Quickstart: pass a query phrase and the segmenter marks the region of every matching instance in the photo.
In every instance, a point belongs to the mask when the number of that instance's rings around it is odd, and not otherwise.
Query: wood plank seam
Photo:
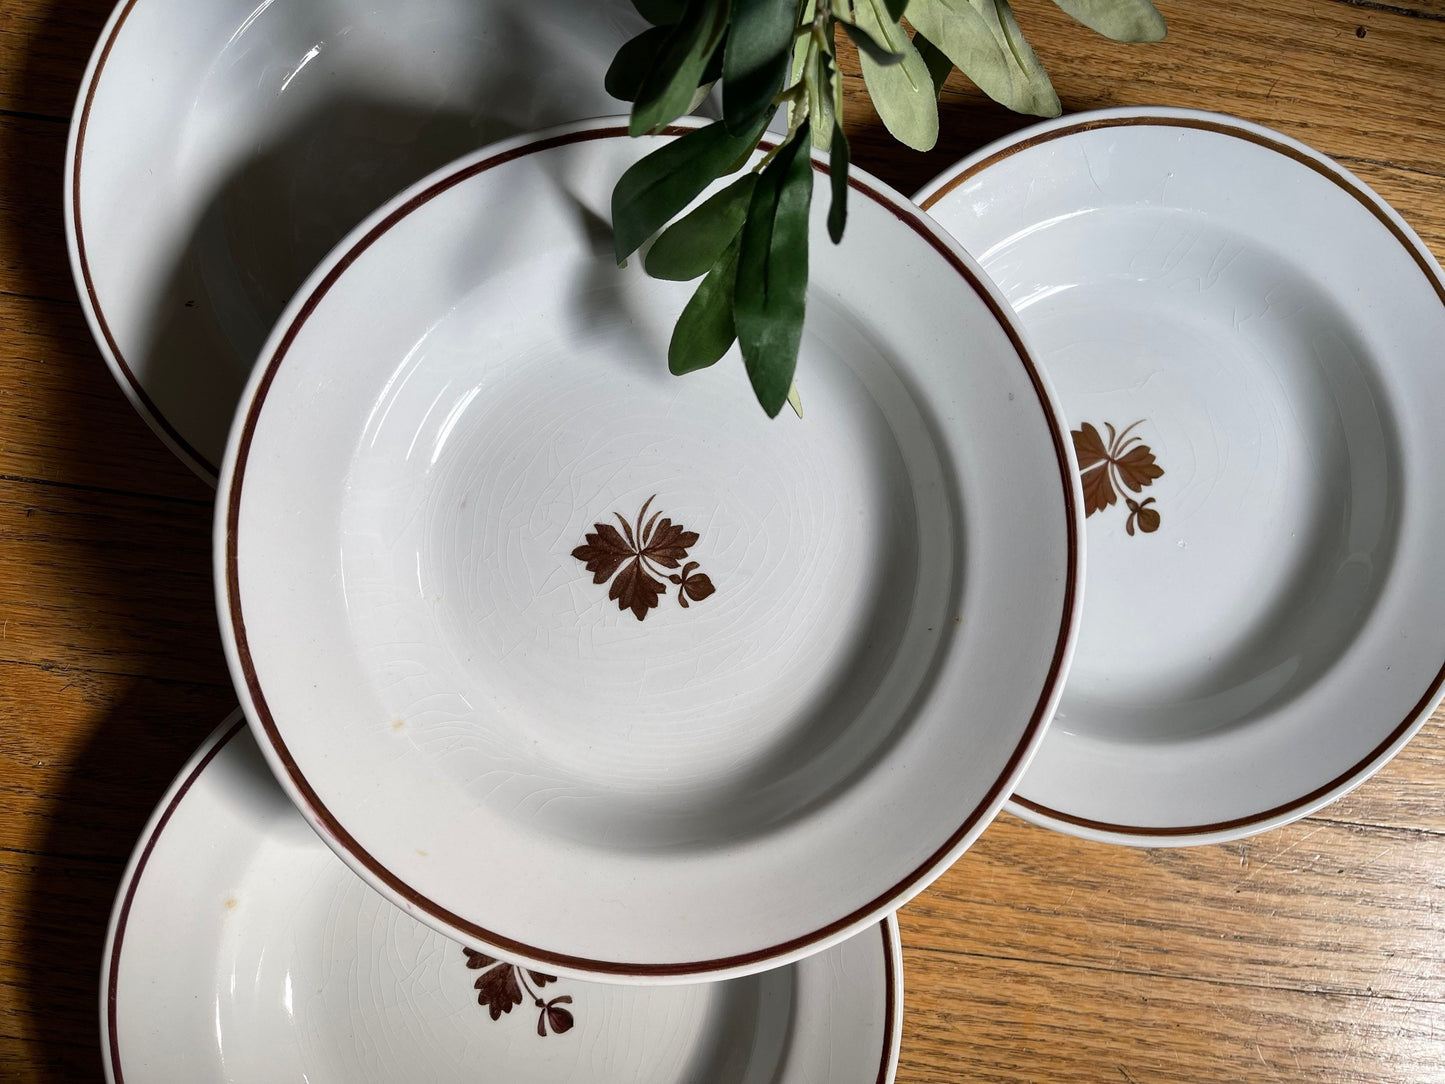
[[[1442,831],[1425,827],[1419,827],[1404,825],[1381,825],[1370,822],[1335,818],[1316,815],[1312,815],[1302,819],[1303,822],[1315,823],[1327,826],[1365,830],[1375,834],[1388,835],[1397,835],[1412,839],[1437,838],[1445,835]]]
[[[1085,963],[948,949],[935,946],[910,946],[905,942],[905,954],[931,955],[947,959],[968,958],[1048,968],[1060,968],[1106,975],[1201,984],[1218,988],[1355,998],[1368,1001],[1385,1001],[1412,1005],[1445,1006],[1445,1002],[1427,998],[1413,998],[1384,993],[1366,992],[1333,987],[1273,984],[1229,980],[1206,976],[1149,971],[1135,968],[1114,968]],[[907,907],[899,915],[907,931]]]
[[[63,117],[45,113],[41,113],[10,109],[0,108],[0,117],[5,117],[68,125],[71,121],[68,116]]]
[[[87,667],[69,666],[47,661],[34,662],[20,659],[0,659],[0,668],[12,666],[26,667],[48,673],[62,675],[76,674],[110,678],[122,678],[155,683],[167,687],[200,690],[233,689],[229,682],[212,682],[188,680],[116,670],[104,670]]]
[[[1437,172],[1407,165],[1403,165],[1373,158],[1336,154],[1331,156],[1338,162],[1348,165],[1368,165],[1380,168],[1427,177],[1438,180],[1445,180],[1445,173]]]
[[[11,854],[70,862],[84,863],[107,870],[121,870],[129,860],[129,855],[121,856],[108,856],[52,852],[0,845],[0,854]]]
[[[1414,9],[1404,8],[1374,0],[1333,0],[1333,2],[1356,8],[1401,16],[1408,18],[1436,21],[1445,21],[1445,13],[1430,12]]]
[[[19,475],[0,473],[0,483],[12,483],[139,500],[210,509],[214,503],[209,500],[190,497],[125,490]]]
[[[0,289],[0,298],[8,298],[52,304],[72,306],[79,309],[79,301],[73,296],[69,297],[27,293]]]

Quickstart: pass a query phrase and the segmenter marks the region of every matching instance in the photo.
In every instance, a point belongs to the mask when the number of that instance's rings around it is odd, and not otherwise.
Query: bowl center
[[[679,379],[658,371],[659,348],[626,321],[590,321],[586,304],[533,313],[507,332],[508,350],[488,350],[495,333],[481,313],[518,310],[525,302],[477,296],[429,331],[381,392],[350,474],[342,520],[342,560],[350,628],[394,729],[475,800],[505,810],[524,793],[533,828],[595,845],[650,849],[731,842],[799,815],[867,766],[906,719],[936,657],[960,576],[949,532],[921,528],[915,485],[937,486],[940,462],[916,406],[882,355],[838,308],[812,300],[800,374],[808,414],[771,420],[735,401],[752,395],[731,356],[713,370]]]
[[[1129,741],[1176,739],[1249,723],[1311,686],[1348,647],[1383,584],[1395,543],[1399,511],[1399,458],[1389,412],[1366,346],[1305,268],[1196,214],[1168,209],[1148,212],[1103,210],[1061,220],[993,250],[988,269],[1004,279],[1058,388],[1079,452],[1087,496],[1088,584],[1079,648],[1056,724],[1069,731]],[[1031,282],[1022,269],[1047,268],[1050,286]]]

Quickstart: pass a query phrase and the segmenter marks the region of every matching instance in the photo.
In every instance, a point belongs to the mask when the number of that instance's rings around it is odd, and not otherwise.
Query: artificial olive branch
[[[1016,112],[1055,117],[1061,108],[1047,74],[1021,32],[1008,0],[632,0],[651,27],[621,46],[605,78],[609,93],[632,104],[630,130],[634,136],[658,131],[698,106],[720,79],[723,119],[685,134],[636,162],[617,182],[612,200],[615,251],[620,264],[656,235],[643,263],[648,274],[663,279],[702,281],[678,318],[668,351],[669,369],[679,375],[714,365],[737,341],[753,390],[768,416],[776,416],[786,401],[800,411],[794,380],[805,314],[813,173],[809,145],[829,155],[830,192],[829,235],[837,244],[846,227],[849,145],[842,128],[842,84],[835,51],[839,29],[857,46],[865,87],[887,129],[904,144],[919,151],[931,150],[938,136],[937,97],[955,66],[992,98]],[[1091,29],[1119,41],[1157,41],[1165,35],[1165,22],[1149,0],[1053,0],[1061,9]],[[714,181],[743,171],[779,108],[787,108],[787,132],[753,167],[681,218],[676,218]],[[901,21],[906,11],[912,36]]]

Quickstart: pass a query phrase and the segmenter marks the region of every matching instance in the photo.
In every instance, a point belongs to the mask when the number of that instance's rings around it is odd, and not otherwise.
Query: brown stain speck
[[[234,910],[237,906],[238,902],[235,897],[230,897],[225,900],[225,906],[227,910]]]
[[[401,730],[405,727],[406,723],[403,718],[398,717],[393,721],[392,726],[393,731]]]

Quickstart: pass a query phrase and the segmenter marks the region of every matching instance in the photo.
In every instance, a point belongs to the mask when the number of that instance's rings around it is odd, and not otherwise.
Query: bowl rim
[[[95,343],[115,381],[138,414],[159,439],[208,486],[215,487],[219,469],[182,434],[151,397],[123,353],[110,326],[92,272],[85,236],[81,181],[87,131],[104,70],[127,19],[140,0],[119,0],[109,17],[92,52],[79,87],[67,139],[64,173],[63,217],[69,261],[78,299]]]

